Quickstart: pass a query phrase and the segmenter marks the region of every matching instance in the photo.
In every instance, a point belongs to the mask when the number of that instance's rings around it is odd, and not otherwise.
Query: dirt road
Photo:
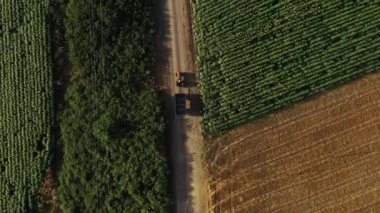
[[[183,0],[158,0],[155,4],[155,16],[157,31],[157,48],[158,52],[157,75],[157,83],[163,92],[165,104],[165,114],[168,125],[168,132],[170,143],[170,150],[173,181],[174,197],[174,212],[183,213],[200,213],[207,212],[208,198],[207,191],[207,177],[204,171],[201,158],[203,147],[200,125],[199,108],[199,93],[196,85],[197,79],[197,71],[195,65],[191,26],[190,2]],[[186,115],[176,115],[174,97],[175,93],[186,93],[190,99],[190,108]],[[186,87],[177,87],[176,84],[175,72],[186,72],[186,78],[192,82]]]

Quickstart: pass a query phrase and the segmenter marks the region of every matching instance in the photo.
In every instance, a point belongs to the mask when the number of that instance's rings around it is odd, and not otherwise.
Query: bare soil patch
[[[57,193],[56,189],[57,189],[56,171],[55,171],[50,167],[49,166],[45,173],[45,177],[44,178],[42,187],[40,188],[39,195],[39,212],[59,212],[59,209],[57,203]]]
[[[336,89],[317,96],[312,99],[298,104],[288,109],[280,111],[264,119],[259,120],[230,132],[224,136],[209,142],[207,158],[212,192],[213,211],[218,212],[347,212],[355,211],[364,212],[380,210],[380,73],[375,73]]]

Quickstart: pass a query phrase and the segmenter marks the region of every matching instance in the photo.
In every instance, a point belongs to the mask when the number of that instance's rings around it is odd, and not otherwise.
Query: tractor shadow
[[[197,81],[195,73],[187,72],[181,72],[181,73],[184,77],[185,81],[184,79],[184,86],[182,87],[196,87],[197,85]]]

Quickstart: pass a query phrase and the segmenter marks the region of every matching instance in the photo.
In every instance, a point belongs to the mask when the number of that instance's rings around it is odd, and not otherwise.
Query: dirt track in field
[[[208,167],[211,177],[212,200],[213,204],[212,209],[216,212],[351,212],[375,212],[380,210],[380,73],[376,73],[333,90],[296,105],[288,109],[277,112],[268,118],[257,121],[230,132],[226,135],[212,142],[208,150]]]
[[[208,206],[208,194],[207,179],[201,157],[203,146],[200,124],[199,107],[199,94],[196,83],[198,74],[195,63],[191,27],[190,1],[184,0],[156,0],[154,6],[155,11],[154,16],[156,24],[156,41],[158,53],[156,72],[157,85],[162,92],[164,97],[165,109],[165,117],[167,122],[168,136],[170,147],[170,160],[172,175],[172,186],[174,194],[174,201],[173,212],[182,213],[206,213]],[[186,93],[190,99],[190,108],[186,115],[175,115],[175,104],[174,95],[177,93]],[[176,86],[175,72],[186,72],[188,78],[184,81],[191,80],[191,85],[184,88]]]

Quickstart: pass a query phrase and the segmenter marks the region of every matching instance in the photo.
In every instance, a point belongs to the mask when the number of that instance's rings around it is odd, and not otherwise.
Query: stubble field
[[[380,74],[376,73],[329,92],[320,95],[306,102],[300,103],[286,110],[277,112],[266,119],[262,119],[230,132],[224,136],[212,142],[207,151],[207,161],[210,174],[213,205],[212,209],[216,212],[316,212],[321,211],[335,212],[368,211],[380,209]]]

